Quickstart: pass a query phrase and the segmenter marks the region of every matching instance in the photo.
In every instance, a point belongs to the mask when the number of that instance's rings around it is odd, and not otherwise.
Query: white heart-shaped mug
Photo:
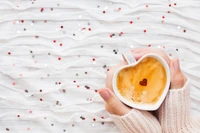
[[[160,56],[156,54],[150,53],[152,54],[147,54],[142,57],[137,61],[135,59],[133,54],[130,49],[126,49],[122,54],[125,59],[128,63],[128,65],[123,66],[117,70],[114,74],[112,82],[113,89],[116,96],[125,104],[131,107],[142,110],[146,110],[150,111],[157,110],[160,106],[164,100],[168,92],[170,84],[170,70],[168,65],[166,61]],[[135,66],[142,61],[142,60],[147,57],[150,57],[155,59],[160,62],[163,66],[165,70],[166,74],[166,84],[165,86],[162,94],[157,102],[153,104],[137,103],[132,102],[126,99],[122,96],[117,88],[117,77],[120,71],[124,69],[129,67],[133,67]]]

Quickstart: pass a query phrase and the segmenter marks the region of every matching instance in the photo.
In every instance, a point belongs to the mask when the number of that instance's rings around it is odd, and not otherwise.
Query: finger
[[[137,60],[138,60],[143,56],[147,54],[152,53],[160,55],[167,63],[169,66],[170,64],[171,59],[170,61],[170,59],[164,51],[159,49],[147,48],[140,48],[136,49],[133,49],[132,52],[134,56],[136,59]]]
[[[171,80],[171,84],[170,89],[175,89],[182,88],[184,85],[185,81],[185,77],[181,71],[179,62],[180,61],[176,58],[172,60],[170,64],[170,73],[171,77],[170,75]]]
[[[99,93],[100,95],[104,100],[111,111],[107,110],[111,113],[113,113],[117,115],[122,116],[128,113],[131,109],[125,105],[116,97],[112,91],[106,88],[103,88],[99,90]]]
[[[110,68],[111,69],[107,72],[106,83],[106,87],[111,89],[112,91],[112,79],[115,72],[121,67],[128,64],[126,61],[121,62],[119,65],[118,65],[114,67]]]
[[[151,53],[153,53],[153,50],[152,49],[142,48],[136,48],[138,49],[133,49],[131,50],[136,60],[138,60],[143,56],[146,54]]]

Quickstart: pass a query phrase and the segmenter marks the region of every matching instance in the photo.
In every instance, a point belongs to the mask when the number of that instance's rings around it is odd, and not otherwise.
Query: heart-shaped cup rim
[[[147,54],[142,57],[137,61],[132,62],[128,61],[127,62],[132,64],[130,64],[123,66],[117,70],[114,74],[112,83],[114,92],[117,97],[125,104],[128,106],[138,109],[142,110],[146,110],[150,111],[157,110],[160,106],[164,100],[168,92],[170,84],[170,70],[168,65],[166,61],[160,56],[156,54],[150,53],[151,54]],[[166,72],[167,80],[164,90],[160,98],[156,103],[152,104],[147,104],[141,103],[143,104],[135,103],[131,102],[126,99],[122,96],[121,95],[118,90],[117,88],[117,84],[116,83],[117,77],[119,73],[121,70],[129,67],[133,67],[140,63],[144,58],[148,58],[146,57],[151,57],[159,61],[164,67]],[[126,56],[125,59],[127,60]],[[134,58],[134,56],[131,57]]]

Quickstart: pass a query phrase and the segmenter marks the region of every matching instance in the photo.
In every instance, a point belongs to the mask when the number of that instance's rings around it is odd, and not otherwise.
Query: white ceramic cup
[[[142,57],[137,61],[135,59],[133,54],[130,49],[126,49],[122,54],[125,59],[128,63],[128,65],[123,66],[117,70],[114,74],[112,82],[114,92],[117,97],[125,104],[131,107],[136,108],[142,110],[148,110],[150,111],[157,110],[160,106],[164,100],[168,92],[170,84],[170,70],[168,65],[166,61],[160,56],[156,54],[147,54]],[[117,88],[117,82],[116,84],[118,74],[122,69],[135,66],[136,65],[142,60],[147,57],[151,57],[154,58],[162,64],[165,69],[167,78],[167,81],[163,92],[160,98],[157,102],[153,104],[137,103],[136,103],[129,101],[123,97],[120,93]]]

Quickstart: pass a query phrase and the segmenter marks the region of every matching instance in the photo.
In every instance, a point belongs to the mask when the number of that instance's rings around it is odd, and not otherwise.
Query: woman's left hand
[[[100,96],[104,99],[105,103],[105,107],[106,109],[109,113],[117,115],[122,116],[130,112],[128,111],[132,111],[130,110],[132,109],[122,103],[115,95],[113,92],[112,83],[113,74],[121,67],[128,64],[126,63],[128,62],[124,61],[122,63],[117,66],[110,68],[110,69],[107,74],[106,84],[106,88],[103,88],[99,90],[99,92]]]

